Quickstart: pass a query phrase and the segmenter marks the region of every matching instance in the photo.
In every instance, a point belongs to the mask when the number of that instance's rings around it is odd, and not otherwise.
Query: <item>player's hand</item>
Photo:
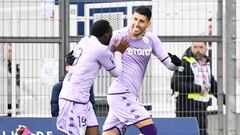
[[[69,65],[72,65],[74,62],[75,58],[73,54],[73,50],[67,54],[65,58],[66,59],[66,63]]]
[[[172,53],[168,53],[169,57],[170,55],[171,61],[175,66],[180,66],[181,64],[181,60],[175,55],[170,54]]]
[[[126,38],[122,38],[120,42],[118,41],[116,41],[114,46],[113,46],[115,51],[120,51],[118,52],[124,53],[125,51],[130,45]]]

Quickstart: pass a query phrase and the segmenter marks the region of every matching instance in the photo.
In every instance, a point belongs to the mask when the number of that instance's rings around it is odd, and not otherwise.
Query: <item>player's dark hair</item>
[[[151,20],[152,12],[150,8],[146,6],[138,6],[135,10],[135,12],[145,16],[147,17],[149,21]]]
[[[90,36],[91,35],[92,35],[98,38],[102,37],[103,35],[104,37],[104,34],[109,32],[111,29],[110,23],[106,20],[99,20],[95,22],[94,22],[91,28]]]

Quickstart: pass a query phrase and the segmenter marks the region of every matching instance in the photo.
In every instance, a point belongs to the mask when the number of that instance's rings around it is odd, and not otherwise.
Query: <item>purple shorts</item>
[[[116,128],[119,132],[120,134],[124,134],[125,130],[126,130],[127,126],[131,125],[146,119],[150,118],[150,114],[149,113],[144,107],[140,105],[135,95],[130,93],[125,93],[127,94],[109,95],[108,94],[107,99],[109,106],[109,112],[107,117],[103,126],[103,131],[105,131]]]
[[[57,124],[56,122],[57,129],[61,131],[66,134],[83,135],[85,135],[86,129],[87,127],[91,127],[98,126],[98,124],[96,116],[92,107],[92,105],[89,101],[87,104],[82,104],[66,100],[62,99],[59,99],[59,115],[57,118]]]

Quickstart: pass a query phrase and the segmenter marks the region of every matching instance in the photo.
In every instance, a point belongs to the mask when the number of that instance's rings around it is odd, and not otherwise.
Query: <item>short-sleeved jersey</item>
[[[120,41],[124,36],[129,42],[131,46],[123,53],[122,58],[123,69],[122,73],[118,78],[114,78],[114,79],[110,87],[108,92],[109,94],[124,93],[130,92],[135,94],[137,97],[139,94],[140,88],[142,83],[145,71],[147,67],[147,65],[151,56],[151,54],[153,54],[161,61],[169,57],[167,52],[164,50],[160,40],[156,35],[150,32],[145,32],[145,33],[141,38],[137,39],[132,39],[129,35],[128,29],[126,26],[125,28],[118,30],[120,31],[115,31],[110,43],[110,47],[116,40]]]
[[[114,56],[112,52],[110,52],[107,46],[100,43],[96,37],[92,36],[88,37],[85,37],[79,42],[77,46],[74,50],[74,55],[76,58],[73,64],[65,78],[64,77],[63,85],[59,98],[65,99],[76,102],[83,103],[87,103],[89,100],[90,92],[89,92],[92,85],[102,65],[106,70],[110,71],[116,67],[116,66],[114,62]]]

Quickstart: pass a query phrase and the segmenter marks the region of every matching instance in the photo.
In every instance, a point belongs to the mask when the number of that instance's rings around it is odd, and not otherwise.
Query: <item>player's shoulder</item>
[[[159,37],[157,35],[149,31],[146,31],[144,35],[144,36],[148,37],[152,39],[157,39]]]
[[[92,45],[95,45],[91,47],[93,50],[93,47],[95,51],[98,52],[103,52],[107,50],[108,46],[103,44],[100,42],[99,41],[96,37],[92,37],[93,41],[92,39]]]
[[[155,45],[160,45],[161,43],[161,41],[157,35],[151,32],[147,31],[146,31],[144,35],[144,37],[146,37]]]
[[[88,41],[90,41],[89,38],[89,36],[86,36],[80,39],[80,40],[74,48],[74,52],[78,52],[77,51],[82,49],[83,48],[84,48],[91,43]]]
[[[105,51],[109,48],[108,47],[107,45],[104,45],[100,43],[99,44],[97,47],[98,51]]]
[[[113,37],[123,37],[127,35],[128,28],[127,27],[123,27],[125,28],[122,28],[118,30],[113,31]]]
[[[84,36],[86,37],[81,38],[79,42],[78,41],[78,45],[83,44],[87,42],[89,41],[87,40],[91,37],[89,36]]]
[[[101,58],[99,59],[106,57],[106,56],[110,56],[111,54],[110,50],[109,50],[108,46],[104,45],[99,45],[98,48],[95,49],[95,54],[97,59]]]

